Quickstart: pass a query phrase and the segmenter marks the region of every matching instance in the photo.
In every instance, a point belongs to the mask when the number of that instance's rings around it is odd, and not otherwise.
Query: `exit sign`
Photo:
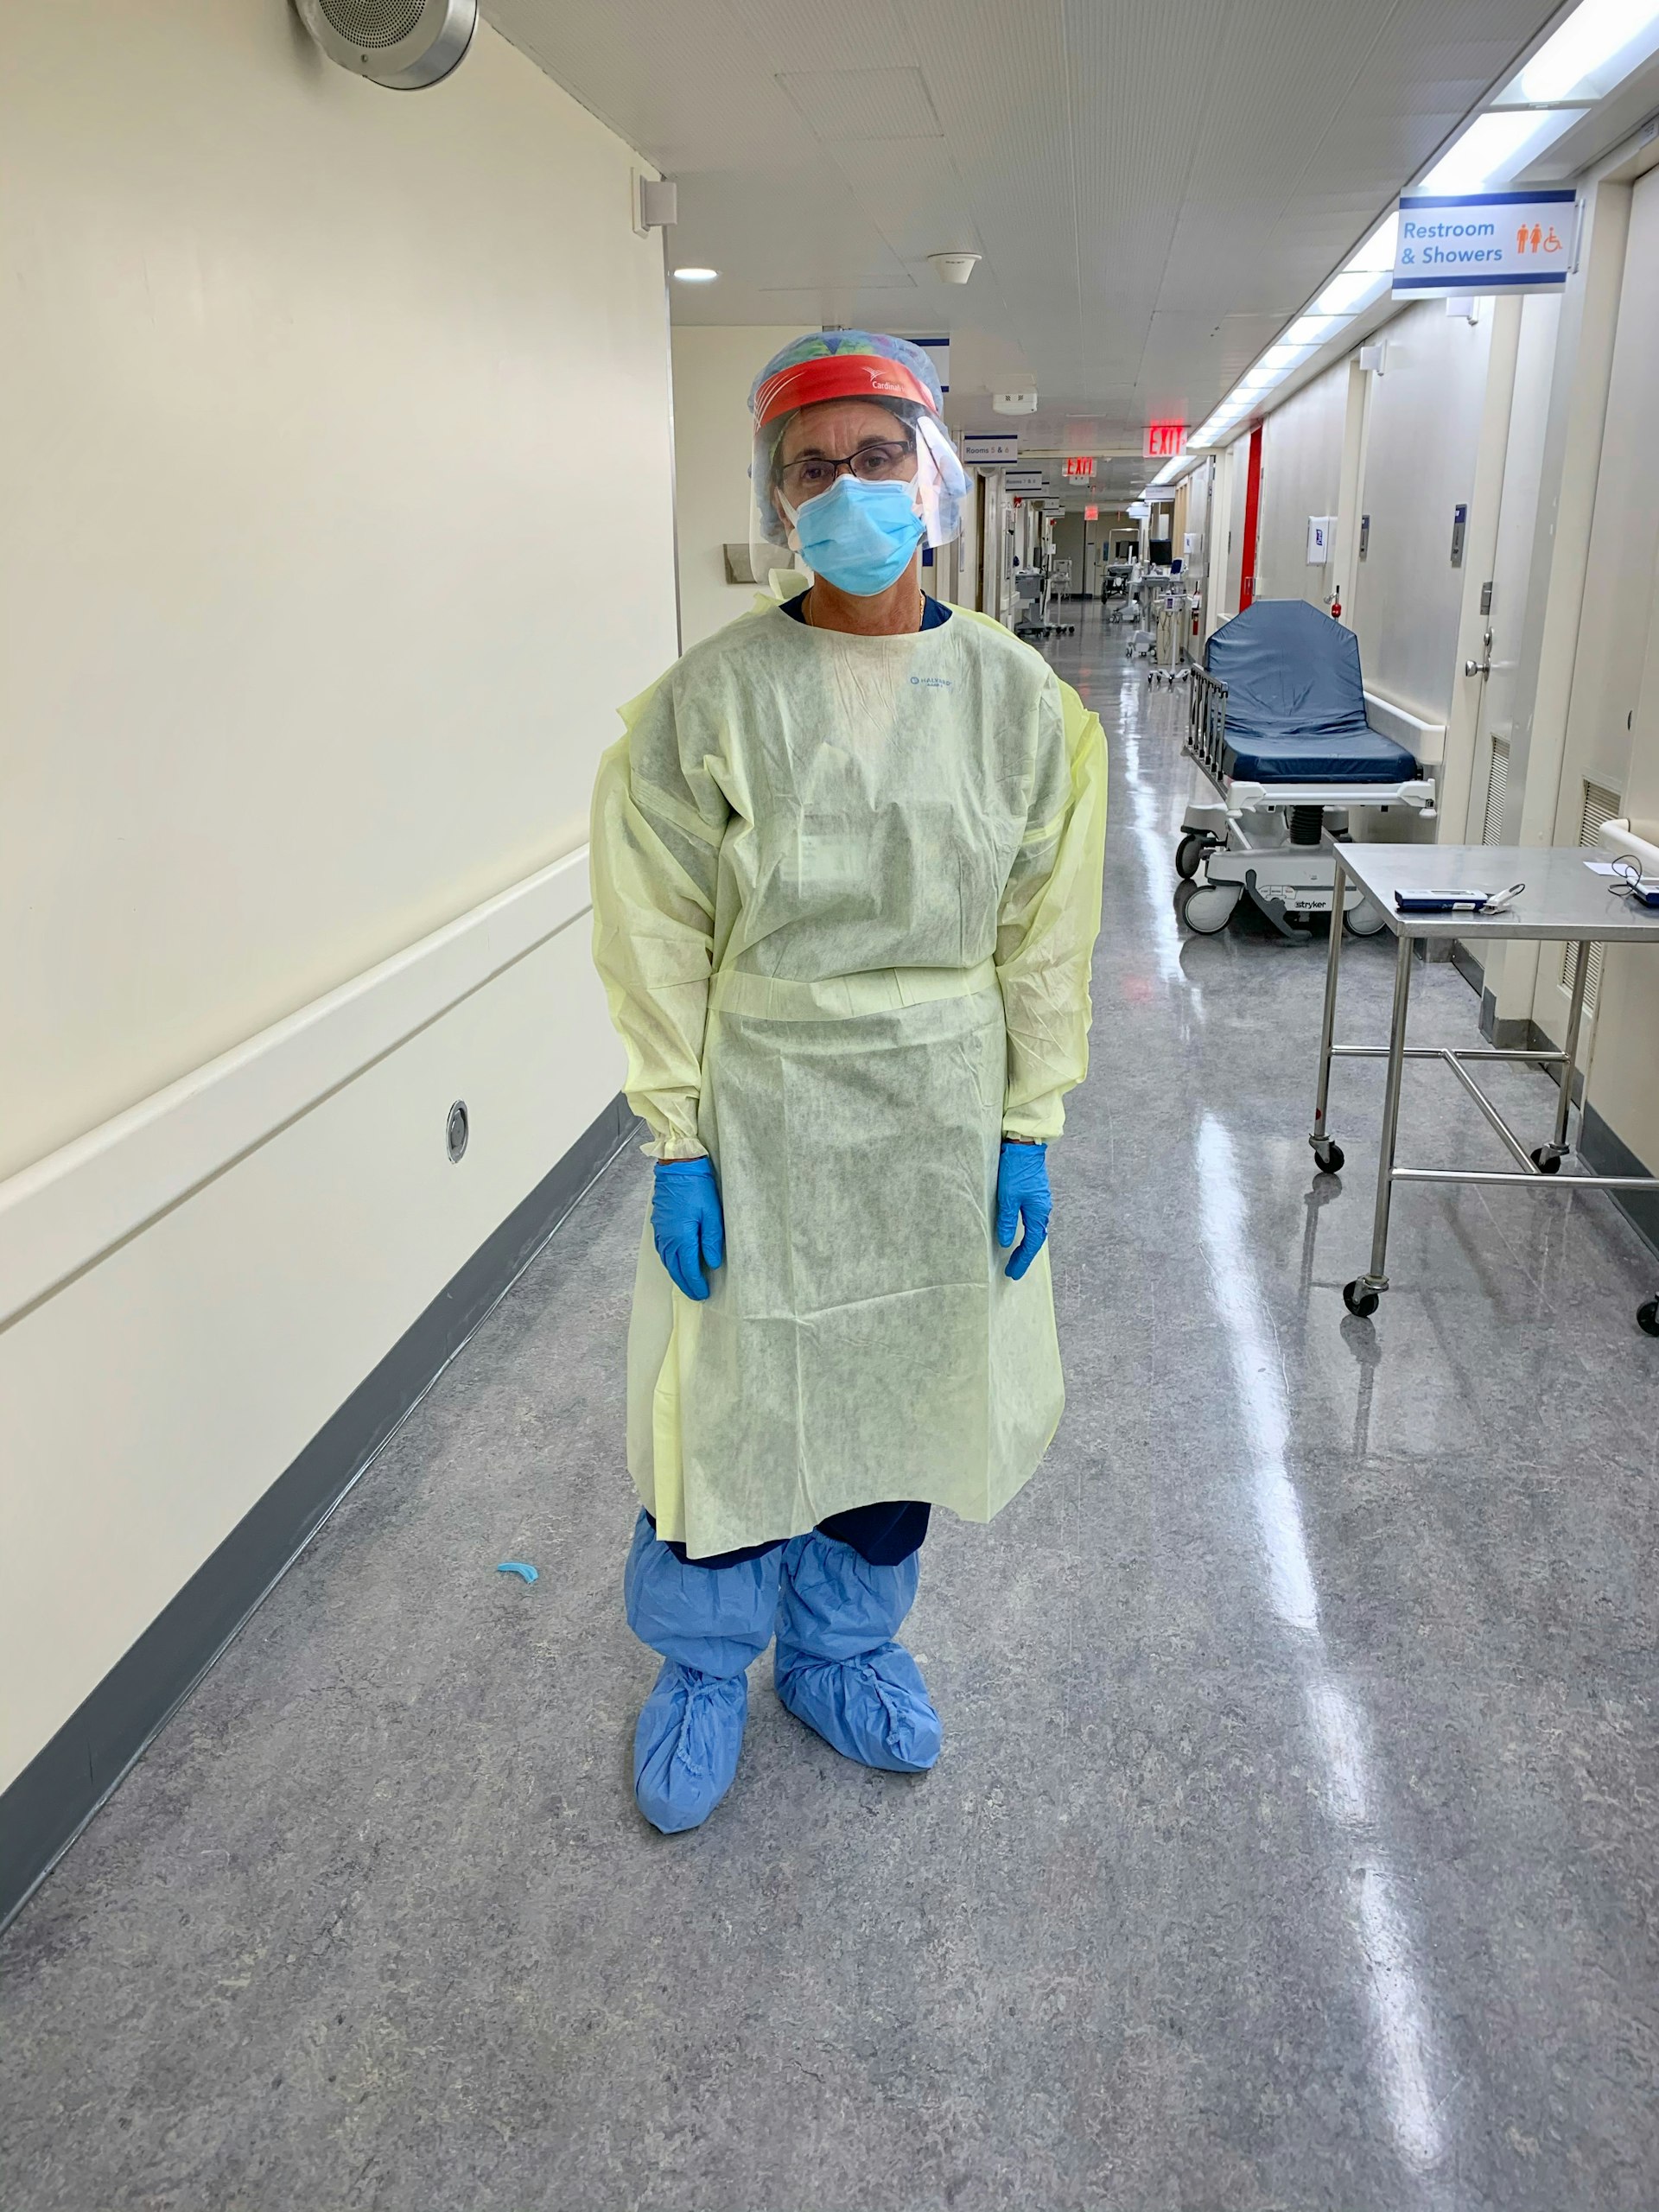
[[[1065,479],[1071,480],[1091,480],[1095,475],[1096,463],[1093,456],[1069,456],[1065,459],[1064,472]]]
[[[1149,423],[1146,434],[1145,457],[1166,459],[1179,456],[1185,450],[1185,424],[1179,423]]]

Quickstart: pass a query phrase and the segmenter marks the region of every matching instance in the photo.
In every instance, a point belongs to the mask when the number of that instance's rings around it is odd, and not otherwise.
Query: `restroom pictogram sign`
[[[1541,188],[1456,194],[1411,194],[1401,195],[1391,291],[1395,298],[1554,290],[1564,288],[1574,261],[1579,210],[1576,194],[1571,188]]]

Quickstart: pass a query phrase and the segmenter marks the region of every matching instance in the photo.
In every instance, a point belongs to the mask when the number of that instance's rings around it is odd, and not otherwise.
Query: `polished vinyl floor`
[[[1418,1188],[1399,1201],[1391,1292],[1373,1324],[1344,1314],[1338,1287],[1364,1263],[1380,1071],[1343,1070],[1334,1117],[1351,1167],[1316,1185],[1305,1141],[1323,963],[1319,950],[1248,936],[1184,939],[1171,912],[1180,696],[1152,695],[1091,612],[1055,656],[1103,714],[1112,748],[1112,817],[1092,1074],[1056,1155],[1055,1268],[1071,1408],[1045,1469],[991,1529],[937,1524],[910,1632],[945,1717],[944,1759],[919,1781],[855,1770],[781,1713],[762,1661],[739,1783],[704,1831],[670,1841],[644,1827],[627,1791],[629,1732],[655,1664],[622,1624],[617,1581],[634,1510],[620,1462],[623,1333],[647,1173],[636,1154],[618,1162],[497,1311],[16,1925],[0,1951],[0,2195],[10,2212],[213,2207],[213,2212],[1644,2212],[1659,2202],[1659,1790],[1654,1654],[1659,1348],[1632,1325],[1659,1267],[1605,1198]],[[1440,1072],[1411,1077],[1402,1156],[1503,1160]],[[1472,1039],[1477,1002],[1453,970],[1424,973],[1414,1019],[1426,1039]],[[1381,1033],[1389,977],[1386,940],[1349,955],[1346,1032]],[[1516,1071],[1504,1096],[1548,1135],[1548,1084]],[[533,1589],[493,1571],[507,1556],[540,1566]]]

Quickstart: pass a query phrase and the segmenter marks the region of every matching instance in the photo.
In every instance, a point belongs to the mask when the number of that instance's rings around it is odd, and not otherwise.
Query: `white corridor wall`
[[[1268,417],[1264,425],[1256,567],[1256,598],[1305,600],[1319,607],[1326,604],[1332,588],[1332,560],[1310,566],[1306,559],[1309,519],[1315,515],[1333,518],[1338,514],[1349,372],[1344,359],[1297,392]]]
[[[758,371],[784,346],[803,334],[797,326],[680,326],[672,334],[676,499],[683,638],[688,647],[752,608],[757,586],[728,582],[722,554],[725,543],[747,544],[753,428],[747,402]]]
[[[1386,327],[1386,370],[1373,377],[1360,504],[1370,518],[1366,557],[1355,565],[1349,620],[1358,636],[1366,681],[1391,700],[1428,721],[1445,724],[1451,714],[1458,674],[1458,648],[1466,569],[1451,565],[1454,509],[1472,506],[1492,327],[1490,306],[1476,325],[1447,315],[1443,301],[1413,305]]]
[[[582,844],[593,766],[626,700],[675,654],[668,347],[660,237],[632,230],[629,149],[485,26],[453,79],[415,96],[374,89],[323,61],[282,0],[65,0],[13,16],[0,99],[7,378],[0,532],[0,912],[10,950],[0,980],[0,1238],[11,1295],[0,1303],[0,1669],[8,1682],[0,1783],[15,1776],[448,1280],[606,1107],[622,1074],[589,960]],[[473,1108],[473,1145],[459,1167],[444,1156],[443,1116],[457,1096]]]

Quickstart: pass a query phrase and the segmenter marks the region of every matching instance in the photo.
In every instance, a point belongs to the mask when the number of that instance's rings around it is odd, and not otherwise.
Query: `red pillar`
[[[1262,452],[1263,425],[1258,422],[1249,435],[1240,597],[1240,612],[1251,605],[1255,598],[1259,518]]]

